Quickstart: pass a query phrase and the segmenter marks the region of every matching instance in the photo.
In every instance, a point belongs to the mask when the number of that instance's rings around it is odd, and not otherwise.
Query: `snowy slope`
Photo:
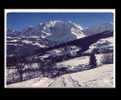
[[[112,73],[114,72],[113,67],[113,65],[111,64],[106,64],[108,65],[104,65],[94,69],[88,70],[81,72],[80,72],[69,74],[64,75],[56,78],[50,79],[45,77],[43,78],[37,78],[22,82],[12,84],[7,86],[9,88],[19,88],[17,87],[22,88],[46,88],[44,87],[53,88],[70,88],[68,87],[75,88],[109,88],[107,87],[112,88],[114,87],[114,78]]]

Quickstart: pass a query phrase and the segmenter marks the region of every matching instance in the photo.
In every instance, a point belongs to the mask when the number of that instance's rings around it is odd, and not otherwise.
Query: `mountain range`
[[[40,39],[45,40],[61,43],[61,42],[65,42],[77,39],[84,37],[88,35],[90,35],[98,33],[105,31],[112,31],[113,29],[113,25],[110,23],[105,23],[101,25],[98,25],[87,28],[83,28],[82,26],[75,23],[71,21],[67,21],[67,22],[59,20],[49,20],[51,21],[46,21],[48,22],[41,23],[35,26],[29,26],[20,31],[21,32],[14,30],[8,29],[7,31],[7,35],[10,36],[25,36],[29,37],[34,36],[38,36]]]
[[[23,30],[19,31],[8,29],[7,32],[7,53],[8,55],[12,54],[14,55],[19,53],[19,55],[23,55],[23,56],[32,54],[33,51],[40,48],[44,48],[53,46],[70,41],[85,37],[91,35],[106,31],[113,31],[113,25],[110,23],[105,23],[101,25],[98,25],[87,28],[83,28],[82,26],[75,23],[71,21],[67,21],[67,22],[59,20],[53,20],[49,21],[46,22],[42,23],[41,23],[35,26],[29,26],[24,28]]]

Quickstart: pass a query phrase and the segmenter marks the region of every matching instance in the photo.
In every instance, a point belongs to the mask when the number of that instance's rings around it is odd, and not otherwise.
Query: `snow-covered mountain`
[[[21,32],[15,30],[9,29],[7,31],[7,36],[15,37],[21,35]]]
[[[84,35],[92,35],[98,33],[100,33],[106,31],[113,31],[113,24],[111,23],[104,23],[100,25],[96,25],[85,29],[82,31],[86,34]]]
[[[59,42],[65,41],[63,42],[68,41],[80,38],[84,36],[84,34],[80,29],[80,27],[76,24],[69,21],[70,22],[59,21],[61,20],[54,20],[56,21],[52,21],[46,22],[43,28],[42,33],[44,34],[43,38],[47,38],[49,40],[54,41],[52,40]]]
[[[20,54],[24,53],[24,55],[29,53],[29,54],[32,54],[33,51],[38,48],[44,48],[53,46],[57,45],[61,43],[70,41],[91,35],[105,31],[112,31],[113,29],[113,25],[109,23],[101,24],[103,25],[98,25],[88,28],[84,29],[79,25],[71,21],[67,21],[67,22],[59,20],[52,20],[54,21],[49,21],[42,23],[39,24],[35,26],[29,26],[25,28],[20,32],[15,30],[8,29],[7,32],[7,43],[8,55],[11,54],[15,54],[13,53],[18,52]],[[15,48],[17,49],[12,49],[10,48]],[[27,51],[30,51],[30,53],[29,52]],[[20,53],[21,51],[22,53]],[[22,49],[19,49],[20,48]]]
[[[29,26],[25,28],[19,32],[15,30],[12,30],[8,29],[7,31],[7,35],[10,36],[21,36],[19,35],[24,36],[37,36],[43,39],[44,40],[48,40],[54,42],[65,42],[84,37],[88,35],[91,35],[105,31],[113,31],[113,24],[111,23],[106,23],[99,25],[98,24],[94,26],[92,26],[88,28],[82,28],[81,25],[79,25],[71,21],[67,21],[67,22],[59,20],[49,20],[51,21],[47,21],[43,23],[41,23],[35,26]]]
[[[85,36],[83,32],[82,31],[83,28],[79,25],[77,25],[77,24],[70,21],[64,22],[66,21],[56,20],[51,21],[53,20],[42,23],[38,24],[40,25],[34,26],[28,26],[28,27],[23,29],[21,32],[21,36],[38,36],[43,39],[51,41],[60,42],[64,42],[69,41],[80,38],[84,36]],[[11,35],[12,31],[10,33],[9,30],[7,34],[10,35]],[[14,32],[13,33],[14,35]]]

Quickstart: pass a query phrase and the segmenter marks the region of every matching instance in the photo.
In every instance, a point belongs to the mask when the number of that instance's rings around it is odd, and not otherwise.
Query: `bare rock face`
[[[18,83],[15,83],[7,86],[9,89],[9,87],[18,88],[18,87],[23,88],[28,88],[26,87],[32,88],[30,87],[39,88],[46,88],[44,87],[49,88],[111,88],[115,87],[115,82],[113,74],[114,70],[113,69],[113,64],[107,64],[90,70],[88,70],[84,71],[70,74],[62,75],[62,76],[50,79],[51,78],[38,78],[22,82]]]

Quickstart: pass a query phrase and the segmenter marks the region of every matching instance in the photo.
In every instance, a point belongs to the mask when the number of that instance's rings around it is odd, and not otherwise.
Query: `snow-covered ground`
[[[80,72],[73,73],[60,76],[52,79],[44,77],[42,78],[37,78],[26,81],[21,82],[12,84],[10,85],[8,85],[5,87],[10,88],[66,88],[70,87],[75,88],[111,88],[115,87],[114,80],[115,82],[113,74],[114,72],[113,68],[113,64],[106,64],[104,65],[103,65],[94,69],[84,71]]]
[[[61,64],[65,65],[76,66],[83,64],[88,65],[89,64],[90,56],[81,56],[83,57],[78,57],[68,60],[61,62],[57,63],[57,65]],[[95,55],[96,57],[96,61],[98,65],[101,65],[101,60],[104,55],[107,55],[105,54],[97,54]],[[109,52],[108,54],[110,54]]]
[[[89,62],[89,56],[85,56],[81,57],[77,57],[73,59],[65,61],[58,63],[56,64],[59,65],[60,64],[74,66],[78,66],[80,64],[88,64]]]

